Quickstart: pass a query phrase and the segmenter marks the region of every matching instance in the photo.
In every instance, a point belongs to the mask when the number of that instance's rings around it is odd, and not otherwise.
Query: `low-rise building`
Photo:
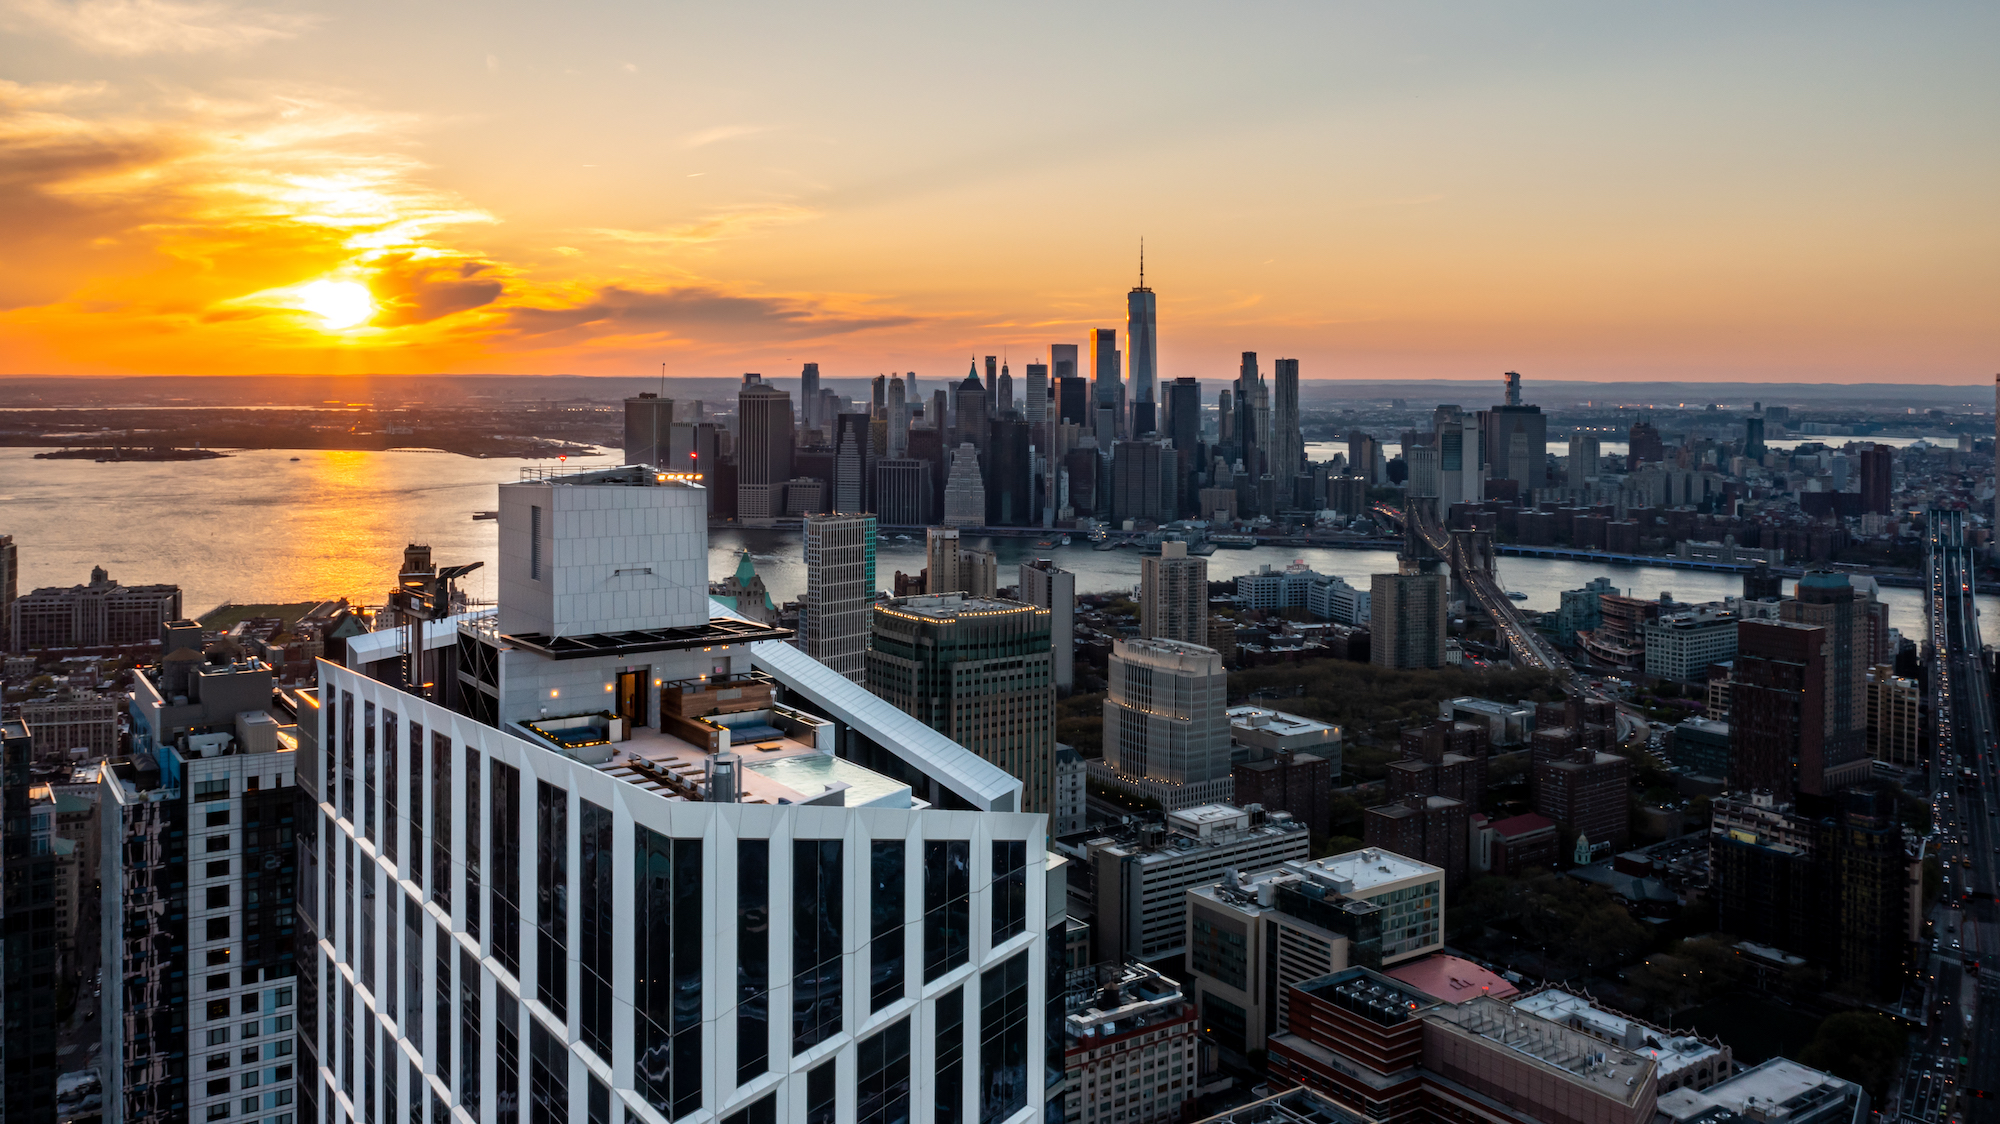
[[[1721,779],[1729,778],[1730,727],[1728,722],[1694,716],[1675,725],[1669,741],[1670,758],[1675,765],[1699,776]]]
[[[1663,1094],[1676,1088],[1705,1089],[1727,1079],[1734,1071],[1733,1050],[1727,1043],[1656,1026],[1624,1013],[1606,1009],[1589,997],[1548,986],[1512,1001],[1515,1008],[1622,1047],[1655,1061],[1659,1091]]]
[[[1069,973],[1063,1029],[1065,1038],[1064,1119],[1067,1124],[1177,1124],[1195,1097],[1199,1063],[1195,1005],[1187,1001],[1178,983],[1141,964],[1129,963],[1119,966],[1099,966]]]
[[[1648,675],[1680,681],[1691,681],[1705,676],[1709,666],[1732,659],[1736,655],[1738,615],[1733,611],[1711,606],[1697,606],[1645,620],[1640,627],[1645,649],[1645,670]]]
[[[1511,746],[1523,744],[1535,728],[1535,711],[1533,706],[1517,703],[1512,704],[1467,696],[1447,700],[1439,705],[1439,718],[1444,721],[1484,723],[1489,729],[1487,744],[1491,746]]]
[[[1867,1092],[1859,1085],[1779,1056],[1707,1088],[1681,1087],[1658,1097],[1656,1124],[1745,1124],[1781,1121],[1785,1124],[1862,1124],[1872,1117]]]
[[[1206,805],[1168,813],[1164,825],[1149,824],[1124,837],[1099,837],[1085,844],[1094,892],[1093,961],[1156,960],[1187,951],[1186,890],[1215,883],[1229,871],[1252,872],[1275,868],[1310,855],[1309,832],[1284,812],[1266,815],[1226,805]]]
[[[1470,821],[1470,864],[1475,872],[1507,876],[1551,866],[1557,861],[1559,845],[1557,824],[1542,815],[1530,813],[1490,822],[1484,814],[1475,814]]]
[[[1225,1056],[1239,1060],[1286,1026],[1291,986],[1353,966],[1376,968],[1413,959],[1441,949],[1445,886],[1439,868],[1378,850],[1366,849],[1322,860],[1290,862],[1260,874],[1245,873],[1187,891],[1187,972],[1205,1033]]]
[[[34,732],[37,756],[42,761],[60,760],[99,761],[116,755],[118,750],[118,715],[121,708],[119,700],[106,696],[66,693],[44,698],[27,700],[21,703],[19,713]]]

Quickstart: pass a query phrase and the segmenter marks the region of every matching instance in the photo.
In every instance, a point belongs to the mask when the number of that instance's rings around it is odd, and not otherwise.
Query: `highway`
[[[1974,602],[1975,566],[1965,531],[1965,512],[1955,509],[1932,509],[1926,546],[1928,673],[1935,730],[1929,759],[1935,824],[1927,844],[1940,859],[1944,886],[1928,918],[1918,974],[1930,994],[1928,1031],[1912,1053],[1898,1114],[1911,1124],[1957,1121],[1967,1124],[2000,1124],[2000,975],[2000,916],[1993,899],[2000,868],[2000,809],[1992,797],[2000,791],[1993,702]]]

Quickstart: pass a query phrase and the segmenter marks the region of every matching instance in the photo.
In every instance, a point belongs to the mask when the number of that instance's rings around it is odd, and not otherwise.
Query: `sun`
[[[376,309],[371,292],[366,286],[358,282],[321,280],[309,283],[298,290],[302,309],[320,316],[322,328],[328,330],[344,329],[361,324],[374,315]]]

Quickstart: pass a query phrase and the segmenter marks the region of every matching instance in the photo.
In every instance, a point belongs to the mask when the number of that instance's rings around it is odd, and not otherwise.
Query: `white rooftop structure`
[[[1598,1039],[1620,1045],[1656,1063],[1661,1088],[1690,1083],[1699,1088],[1728,1075],[1728,1054],[1721,1047],[1691,1035],[1677,1035],[1643,1022],[1596,1006],[1590,999],[1551,986],[1512,1002],[1518,1009],[1589,1034]]]
[[[1364,894],[1377,887],[1426,876],[1442,877],[1442,869],[1378,848],[1364,849],[1317,860],[1287,862],[1283,869],[1347,894]]]
[[[1656,1121],[1680,1123],[1723,1110],[1770,1124],[1859,1124],[1869,1118],[1869,1098],[1858,1085],[1782,1057],[1775,1058],[1705,1090],[1680,1088],[1660,1096],[1656,1108]]]

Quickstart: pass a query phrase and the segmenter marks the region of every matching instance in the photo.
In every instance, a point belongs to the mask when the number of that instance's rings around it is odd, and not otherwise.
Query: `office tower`
[[[1063,376],[1056,379],[1058,394],[1057,408],[1059,420],[1063,423],[1086,427],[1090,424],[1087,381],[1081,377]]]
[[[1048,347],[1051,377],[1056,379],[1072,377],[1083,377],[1084,373],[1080,366],[1079,347],[1075,344],[1052,344]]]
[[[1758,411],[1747,418],[1745,424],[1745,437],[1743,449],[1743,455],[1751,460],[1761,462],[1766,453],[1765,432],[1765,420]]]
[[[1276,359],[1274,363],[1272,386],[1272,453],[1271,473],[1278,481],[1290,481],[1304,469],[1305,462],[1298,397],[1299,387],[1298,359]]]
[[[1863,512],[1888,515],[1892,508],[1892,487],[1893,449],[1888,445],[1874,444],[1864,448],[1860,454],[1860,488]]]
[[[1805,700],[1807,705],[1817,704],[1821,710],[1818,772],[1807,773],[1811,747],[1801,747],[1799,785],[1801,792],[1824,793],[1868,778],[1870,766],[1866,748],[1866,672],[1874,662],[1867,600],[1860,598],[1846,574],[1827,570],[1808,570],[1797,584],[1796,597],[1779,603],[1781,620],[1812,626],[1825,630],[1825,685],[1818,698]]]
[[[918,522],[928,525],[941,522],[943,499],[949,472],[948,444],[949,430],[934,428],[913,428],[910,437],[910,459],[928,463],[930,475],[928,507],[923,508],[926,514]]]
[[[1824,628],[1791,621],[1758,619],[1739,622],[1737,652],[1730,671],[1731,790],[1739,794],[1768,793],[1780,801],[1789,800],[1795,789],[1825,792],[1823,751],[1827,722],[1828,644]]]
[[[1205,558],[1188,556],[1186,542],[1166,541],[1161,544],[1161,555],[1141,558],[1140,609],[1140,638],[1171,640],[1206,647],[1209,641],[1207,563]]]
[[[950,432],[952,417],[949,393],[947,389],[941,388],[932,393],[930,416],[927,420],[930,427],[946,434]]]
[[[1172,449],[1157,441],[1117,441],[1111,464],[1110,517],[1114,523],[1121,524],[1125,521],[1164,522],[1171,521],[1176,497],[1170,492],[1162,496],[1163,477],[1169,489],[1172,484],[1172,466],[1175,462]]]
[[[1063,478],[1066,482],[1068,503],[1076,516],[1094,516],[1100,514],[1097,504],[1100,457],[1093,439],[1087,435],[1082,438],[1083,444],[1065,455],[1063,463]],[[1101,514],[1109,515],[1108,509]]]
[[[677,423],[671,428],[666,460],[659,466],[670,472],[696,474],[705,484],[710,514],[714,514],[714,504],[718,487],[717,480],[718,458],[717,453],[718,427],[709,423]]]
[[[857,413],[841,413],[835,418],[834,473],[832,498],[833,510],[844,513],[866,512],[872,508],[866,486],[872,473],[875,454],[869,415]]]
[[[1167,812],[1164,825],[1146,824],[1112,829],[1116,834],[1089,842],[1087,854],[1095,900],[1089,954],[1093,960],[1156,959],[1190,953],[1189,890],[1233,869],[1244,873],[1267,870],[1309,857],[1310,837],[1304,825],[1289,821],[1253,823],[1253,813],[1223,804]],[[1101,762],[1092,764],[1091,777],[1100,780],[1106,771]]]
[[[99,779],[102,852],[104,975],[99,1028],[104,1040],[103,1094],[111,1115],[124,1120],[254,1118],[291,1110],[298,1078],[313,1072],[294,1047],[315,982],[301,975],[293,904],[303,879],[290,838],[312,828],[300,823],[295,776],[302,717],[310,729],[319,720],[311,691],[275,691],[270,665],[228,647],[202,652],[200,628],[190,621],[162,626],[160,661],[134,673],[131,697],[133,756],[108,765]],[[393,770],[399,742],[382,743],[372,733],[354,749],[363,758],[360,781],[371,796],[385,764]],[[396,848],[371,815],[363,821],[379,847]],[[19,1107],[9,1088],[9,1119]],[[394,643],[398,630],[377,634]]]
[[[673,401],[651,393],[641,393],[635,397],[625,399],[623,445],[625,463],[651,465],[673,471],[680,469],[670,466],[670,449],[674,407]]]
[[[1263,472],[1262,461],[1269,453],[1269,411],[1268,392],[1262,381],[1255,352],[1243,352],[1230,404],[1234,414],[1230,429],[1235,457],[1253,478]]]
[[[301,1008],[299,1121],[334,1116],[392,1124],[418,1118],[569,1120],[611,1119],[610,1104],[646,1105],[657,1119],[809,1118],[910,1114],[912,1102],[958,1119],[1041,1114],[1044,1085],[1029,1067],[1046,1053],[1047,898],[1041,817],[1019,814],[1021,785],[784,642],[788,633],[710,615],[700,564],[708,546],[699,496],[689,487],[614,469],[502,486],[500,605],[493,623],[441,628],[433,643],[467,655],[453,706],[323,663],[318,736],[301,739],[301,787],[311,784],[301,835]],[[373,791],[354,783],[367,732],[393,724],[409,752]],[[569,512],[602,513],[607,534],[568,542]],[[625,571],[624,588],[597,593],[610,567]]]
[[[890,379],[888,398],[887,457],[900,458],[908,456],[908,437],[910,426],[910,412],[903,379],[899,377]]]
[[[1598,474],[1601,457],[1599,439],[1594,435],[1578,430],[1570,436],[1566,484],[1573,489],[1584,487],[1588,478]]]
[[[1539,407],[1520,404],[1520,375],[1510,372],[1506,375],[1507,401],[1484,412],[1485,451],[1491,479],[1514,479],[1525,502],[1534,490],[1548,487],[1546,420]]]
[[[1025,369],[1025,416],[1037,436],[1038,447],[1046,445],[1046,427],[1049,417],[1052,385],[1049,380],[1049,367],[1043,363],[1029,363]]]
[[[182,591],[175,585],[124,586],[110,577],[103,567],[92,567],[89,584],[66,587],[43,587],[17,597],[12,605],[11,652],[20,653],[46,648],[128,647],[143,644],[157,637],[162,624],[182,616]]]
[[[1664,459],[1664,444],[1656,427],[1644,421],[1637,421],[1629,428],[1627,467],[1630,472],[1645,463],[1662,463]]]
[[[983,509],[983,524],[989,526],[1027,526],[1036,522],[1040,511],[1032,501],[1030,450],[1033,442],[1027,424],[1017,412],[1011,411],[991,423],[990,453],[985,462]]]
[[[800,407],[805,428],[820,428],[826,421],[820,412],[821,394],[819,365],[815,362],[803,363],[800,381]]]
[[[868,690],[1021,782],[1022,811],[1047,812],[1052,801],[1055,736],[1055,695],[1050,613],[1046,609],[1018,602],[957,593],[897,598],[874,606],[872,643],[868,655]]]
[[[997,392],[995,398],[996,407],[994,415],[996,417],[1016,409],[1013,392],[1013,380],[1007,364],[1003,362],[1000,372]]]
[[[1202,415],[1199,380],[1192,378],[1178,378],[1165,389],[1168,420],[1166,435],[1175,451],[1178,493],[1182,498],[1177,514],[1184,516],[1196,514],[1194,474],[1199,471]]]
[[[758,381],[743,385],[738,395],[738,426],[736,446],[738,519],[748,525],[767,525],[783,511],[782,484],[793,477],[794,426],[790,395]]]
[[[1405,564],[1397,574],[1371,574],[1370,604],[1371,614],[1371,662],[1380,668],[1435,668],[1443,666],[1446,640],[1447,575]]]
[[[1168,812],[1233,800],[1226,672],[1220,654],[1205,646],[1167,639],[1118,639],[1110,656],[1108,693],[1103,704],[1103,760],[1095,775],[1113,786],[1155,800]]]
[[[943,524],[950,527],[983,526],[986,516],[985,490],[980,470],[978,449],[969,441],[959,445],[953,454],[949,475],[945,490]]]
[[[1467,417],[1457,406],[1439,406],[1434,414],[1433,445],[1436,453],[1438,486],[1436,494],[1439,510],[1449,510],[1452,504],[1482,502],[1485,469],[1479,453],[1482,434],[1475,420]],[[1406,458],[1412,452],[1405,449]]]
[[[871,419],[886,418],[887,398],[887,377],[879,374],[871,380],[870,387],[871,394],[868,415]]]
[[[994,551],[963,548],[958,530],[948,527],[933,527],[926,532],[926,594],[964,593],[974,597],[992,598],[997,593],[997,567]]]
[[[846,679],[866,685],[865,653],[870,626],[869,609],[875,594],[876,516],[868,514],[840,513],[806,518],[804,525],[804,555],[807,569],[806,594],[801,606],[799,648]]]
[[[912,458],[886,458],[877,461],[875,467],[875,492],[877,513],[883,526],[900,527],[922,526],[930,523],[933,503],[933,468],[931,460]]]
[[[1219,391],[1217,400],[1218,414],[1217,434],[1219,447],[1226,452],[1234,452],[1237,448],[1237,420],[1235,402],[1231,390],[1226,387]]]
[[[1142,261],[1139,285],[1128,293],[1128,314],[1127,337],[1130,354],[1128,358],[1132,419],[1129,431],[1135,438],[1157,430],[1156,397],[1158,332],[1155,293],[1144,284]]]
[[[17,546],[11,534],[0,535],[0,637],[13,638],[13,614],[18,595],[19,558]]]
[[[955,443],[971,443],[982,455],[988,451],[990,439],[989,420],[993,416],[989,408],[988,391],[979,381],[975,370],[956,389],[953,402]]]
[[[1050,559],[1034,559],[1020,563],[1018,593],[1021,601],[1050,610],[1052,648],[1054,653],[1052,679],[1060,695],[1068,695],[1074,688],[1074,621],[1076,600],[1075,574],[1057,567]]]
[[[1091,380],[1090,428],[1102,448],[1109,450],[1119,433],[1120,402],[1123,389],[1116,329],[1094,329],[1091,336]]]
[[[4,1078],[0,1078],[1,1104],[10,1120],[56,1121],[55,1085],[60,1069],[57,1049],[56,985],[75,970],[75,949],[64,947],[55,901],[60,874],[51,800],[42,798],[31,771],[35,753],[34,734],[23,720],[0,719],[0,852],[5,878],[0,894],[0,914],[6,921],[5,941],[0,941],[0,1059],[5,1061]],[[165,1052],[185,1043],[185,1007],[180,1027],[172,1027],[161,1012],[162,1080],[168,1075]],[[163,941],[186,936],[163,923],[159,935]],[[163,877],[159,897],[170,901],[175,895]],[[170,970],[158,972],[161,992],[168,990]],[[108,1064],[124,1055],[120,1050],[104,1054]],[[82,902],[71,900],[67,912],[74,913]],[[161,830],[160,848],[170,846]]]

